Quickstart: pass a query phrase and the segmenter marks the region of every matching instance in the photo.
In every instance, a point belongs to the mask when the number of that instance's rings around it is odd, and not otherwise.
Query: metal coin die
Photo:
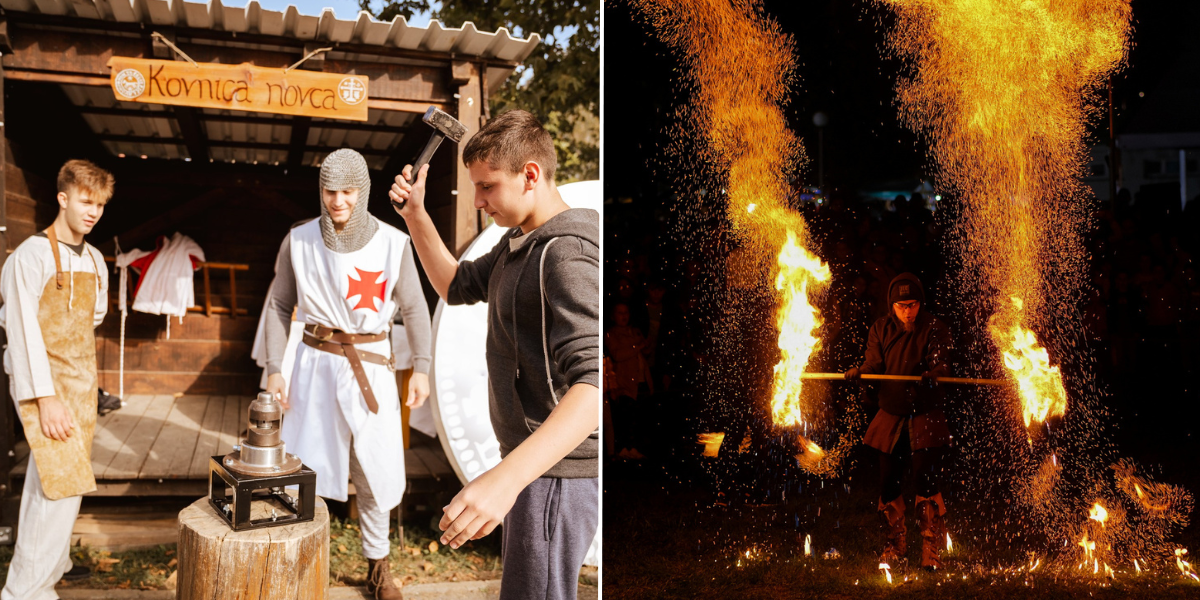
[[[220,518],[236,531],[283,525],[314,520],[316,472],[303,465],[298,457],[286,453],[280,434],[282,419],[282,408],[271,393],[261,393],[250,405],[248,413],[248,432],[245,440],[228,455],[210,457],[209,502]],[[255,500],[276,501],[283,514],[272,507],[270,517],[252,519],[252,504]],[[298,486],[297,495],[293,496],[287,490],[287,486]]]
[[[272,394],[263,392],[249,405],[249,427],[247,436],[241,445],[225,456],[223,463],[226,468],[240,474],[254,476],[275,476],[293,473],[300,469],[301,463],[299,457],[285,453],[285,445],[280,436],[282,417],[282,408]]]

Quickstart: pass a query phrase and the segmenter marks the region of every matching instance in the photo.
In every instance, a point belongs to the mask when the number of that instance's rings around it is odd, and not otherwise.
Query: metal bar
[[[1002,386],[1009,385],[1011,381],[999,379],[965,378],[948,377],[935,378],[937,383]],[[900,381],[919,382],[923,379],[919,376],[864,374],[860,376],[862,380],[883,381]],[[824,373],[806,372],[801,375],[801,379],[841,380],[845,380],[845,375],[841,373]]]

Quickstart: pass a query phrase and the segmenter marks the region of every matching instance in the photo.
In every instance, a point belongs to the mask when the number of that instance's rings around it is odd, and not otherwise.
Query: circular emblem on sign
[[[123,97],[130,98],[135,98],[139,96],[144,92],[146,84],[144,76],[136,69],[131,68],[120,71],[116,76],[114,82],[114,90]]]
[[[339,96],[344,103],[351,105],[356,105],[362,102],[366,97],[366,87],[359,79],[352,77],[342,79],[338,86],[338,90]]]

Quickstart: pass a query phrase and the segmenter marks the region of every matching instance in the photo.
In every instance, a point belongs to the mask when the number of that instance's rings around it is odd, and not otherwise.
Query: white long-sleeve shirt
[[[55,261],[48,239],[42,234],[37,234],[23,241],[6,261],[0,275],[0,326],[6,330],[8,343],[4,356],[4,368],[9,377],[14,402],[56,395],[38,315],[41,296],[46,286],[56,275]],[[64,287],[73,285],[73,272],[98,272],[99,287],[94,308],[94,326],[98,326],[106,315],[108,303],[108,278],[103,257],[97,249],[85,242],[78,250],[60,241],[59,249],[64,275]],[[68,293],[76,293],[73,287]]]

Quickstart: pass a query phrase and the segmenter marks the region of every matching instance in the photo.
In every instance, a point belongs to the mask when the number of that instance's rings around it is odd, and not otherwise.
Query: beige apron
[[[75,430],[66,441],[57,441],[43,435],[36,400],[19,402],[19,414],[41,479],[44,495],[52,501],[97,490],[91,463],[91,452],[97,413],[97,364],[94,331],[94,314],[99,284],[96,273],[80,272],[63,274],[56,236],[52,225],[46,232],[55,258],[56,276],[47,283],[40,300],[38,319],[48,357],[56,395],[74,417]],[[94,257],[88,252],[96,272]]]

